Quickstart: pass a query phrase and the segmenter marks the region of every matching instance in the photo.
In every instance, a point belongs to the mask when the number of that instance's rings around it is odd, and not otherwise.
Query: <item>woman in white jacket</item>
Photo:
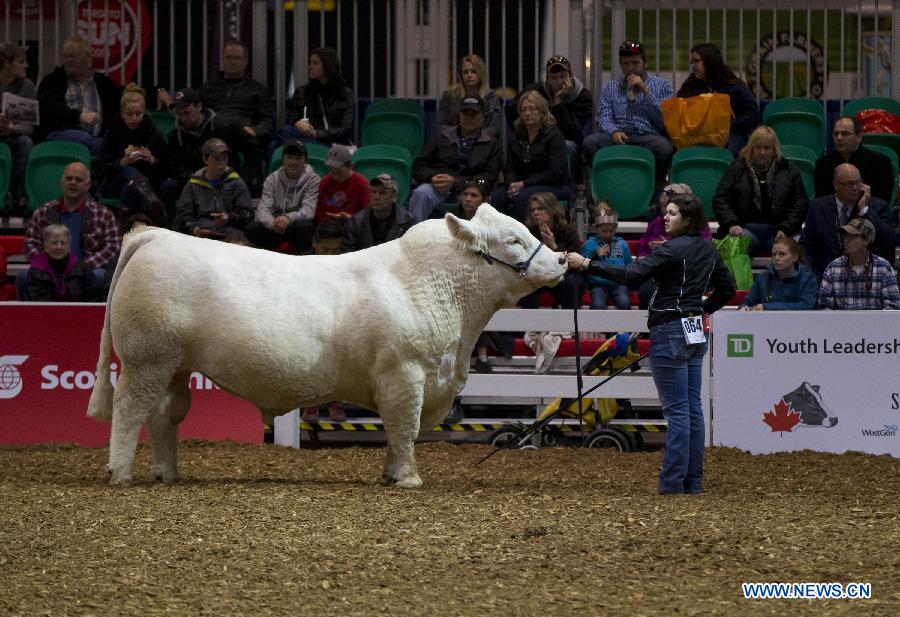
[[[247,226],[246,234],[251,243],[261,248],[271,249],[280,247],[285,241],[289,244],[291,252],[297,254],[309,252],[314,228],[313,222],[319,190],[320,179],[308,162],[307,148],[298,138],[286,141],[283,152],[283,166],[268,176],[264,182],[261,198],[256,209],[255,219]]]

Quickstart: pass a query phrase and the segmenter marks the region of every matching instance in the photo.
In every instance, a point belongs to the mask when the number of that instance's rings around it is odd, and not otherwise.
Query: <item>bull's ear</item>
[[[474,229],[472,223],[459,218],[448,212],[445,216],[446,223],[450,232],[453,237],[473,246],[476,242],[476,234]]]

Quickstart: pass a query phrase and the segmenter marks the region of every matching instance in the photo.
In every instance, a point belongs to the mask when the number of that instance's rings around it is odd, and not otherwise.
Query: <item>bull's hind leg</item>
[[[132,479],[132,468],[141,426],[156,408],[174,372],[158,366],[140,366],[136,368],[123,363],[122,371],[117,383],[113,403],[113,414],[110,441],[110,449],[108,470],[111,474],[110,485],[128,485]]]
[[[406,366],[399,376],[396,371],[388,375],[380,375],[377,399],[379,413],[384,425],[387,441],[387,456],[382,478],[384,484],[404,488],[418,488],[422,483],[417,472],[414,454],[414,441],[419,431],[419,424],[424,392],[424,375],[420,367]]]
[[[190,405],[190,393],[189,386],[190,372],[182,372],[176,374],[172,379],[158,408],[151,413],[149,419],[149,435],[154,465],[154,479],[164,482],[173,482],[178,479],[177,463],[178,425],[186,415]]]

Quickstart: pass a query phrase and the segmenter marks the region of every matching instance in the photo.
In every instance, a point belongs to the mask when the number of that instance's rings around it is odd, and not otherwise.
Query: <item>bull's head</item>
[[[511,274],[517,274],[522,283],[514,292],[521,292],[519,296],[542,287],[555,285],[560,282],[567,269],[562,253],[552,251],[535,238],[523,224],[510,217],[500,213],[485,202],[480,206],[472,219],[467,221],[448,213],[445,218],[450,234],[468,249],[482,256],[487,267],[494,267]]]

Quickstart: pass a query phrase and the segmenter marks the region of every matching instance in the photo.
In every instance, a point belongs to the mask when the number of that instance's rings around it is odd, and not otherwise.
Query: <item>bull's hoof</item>
[[[400,488],[418,488],[422,486],[422,481],[417,475],[412,477],[400,479],[396,479],[392,485],[392,486]]]
[[[156,481],[168,484],[176,482],[179,478],[177,471],[167,466],[159,466],[154,469],[154,478]]]
[[[122,470],[110,470],[110,476],[109,485],[115,487],[122,487],[129,486],[132,481],[132,475],[123,471]]]

